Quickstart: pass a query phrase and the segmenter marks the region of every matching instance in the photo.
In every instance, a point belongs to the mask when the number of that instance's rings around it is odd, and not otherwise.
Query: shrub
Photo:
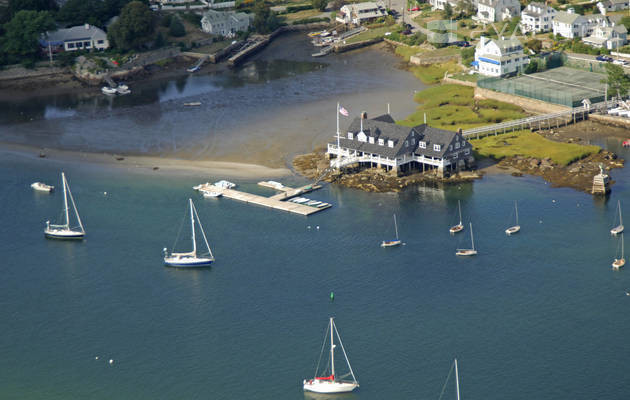
[[[171,21],[169,28],[169,34],[174,37],[181,37],[186,35],[185,27],[184,26],[181,21],[177,18],[172,18]]]

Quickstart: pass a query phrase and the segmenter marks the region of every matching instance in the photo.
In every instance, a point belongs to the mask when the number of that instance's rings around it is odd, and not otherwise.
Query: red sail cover
[[[332,380],[330,381],[334,380],[334,375],[329,375],[331,376],[323,377],[318,377],[315,379],[322,380]]]

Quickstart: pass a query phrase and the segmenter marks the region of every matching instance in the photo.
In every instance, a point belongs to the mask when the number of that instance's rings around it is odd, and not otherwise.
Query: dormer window
[[[411,140],[411,144],[412,146],[415,145],[415,140],[413,137]]]
[[[436,151],[441,151],[441,145],[437,144],[434,144],[433,146],[433,150]]]
[[[374,139],[375,138],[370,136],[369,138],[369,142],[370,144],[374,144],[375,143]]]
[[[419,148],[426,149],[426,142],[422,141],[419,141]]]
[[[380,139],[379,137],[378,141],[378,145],[383,146],[384,146],[384,139]]]
[[[394,146],[394,142],[392,140],[388,140],[388,147],[393,148]]]
[[[455,149],[459,149],[460,147],[460,143],[461,142],[457,141],[455,143]]]
[[[409,146],[409,142],[407,141],[405,141],[405,147],[408,147]]]
[[[349,140],[353,140],[353,134],[352,132],[348,132],[347,136]]]

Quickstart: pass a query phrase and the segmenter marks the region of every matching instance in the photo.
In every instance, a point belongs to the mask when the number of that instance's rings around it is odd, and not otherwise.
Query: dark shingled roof
[[[407,154],[423,155],[427,157],[443,158],[447,155],[448,147],[457,136],[456,132],[435,128],[423,124],[413,127],[408,127],[395,124],[394,120],[388,113],[375,118],[363,120],[363,132],[368,138],[367,142],[359,141],[357,136],[361,131],[361,118],[357,117],[352,121],[346,131],[341,133],[340,144],[342,148],[348,148],[366,153],[375,154],[390,158],[395,158]],[[421,140],[427,144],[425,149],[417,147]],[[464,138],[460,138],[463,142],[462,147],[471,147]],[[353,140],[347,138],[347,132],[353,132]],[[440,145],[440,151],[435,151],[433,147],[436,143]],[[378,145],[378,139],[384,139],[384,145]],[[388,146],[388,140],[393,140],[393,147]],[[369,143],[369,137],[374,137],[374,143]],[[415,139],[413,143],[409,139]],[[407,146],[404,145],[407,140]]]

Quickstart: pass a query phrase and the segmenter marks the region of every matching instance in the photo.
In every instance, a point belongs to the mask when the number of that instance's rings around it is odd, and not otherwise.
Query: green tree
[[[138,49],[145,43],[150,40],[154,31],[153,14],[147,5],[139,1],[133,1],[124,6],[118,19],[115,23],[111,25],[108,31],[108,39],[115,47],[123,50]]]
[[[630,31],[630,16],[626,16],[622,18],[620,22],[622,24],[626,27],[626,29]]]
[[[607,63],[605,66],[607,73],[607,79],[603,80],[602,83],[607,83],[608,89],[608,93],[609,97],[619,96],[623,97],[627,95],[630,88],[630,76],[625,73],[623,67],[613,64]]]
[[[313,8],[324,12],[327,6],[328,0],[311,0],[311,1]]]
[[[166,28],[170,27],[172,18],[171,14],[166,14],[162,16],[161,15],[160,24],[161,26]]]
[[[458,17],[463,18],[468,17],[474,14],[475,12],[475,6],[472,0],[460,0],[457,4],[455,8],[455,11],[458,15]]]
[[[453,14],[453,9],[450,3],[446,2],[443,13],[445,19],[449,19],[452,18]]]
[[[254,30],[259,33],[268,33],[276,29],[279,25],[276,15],[272,12],[267,4],[262,0],[257,0],[253,10],[255,15],[253,23]]]
[[[8,9],[9,18],[13,18],[18,12],[22,10],[41,11],[57,11],[57,3],[53,0],[9,0],[7,9]]]
[[[22,10],[17,12],[9,22],[4,25],[5,35],[1,38],[0,47],[2,51],[6,55],[7,61],[13,61],[36,60],[40,51],[39,38],[42,33],[54,28],[55,24],[53,19],[49,12],[43,11]]]
[[[103,26],[108,18],[106,4],[100,0],[68,0],[61,8],[57,14],[57,20],[70,25],[80,25],[86,23],[98,26]]]
[[[542,41],[534,38],[533,38],[525,42],[525,46],[535,52],[538,53],[541,51],[542,47]]]
[[[538,60],[534,59],[530,59],[530,61],[524,71],[527,74],[531,74],[537,72],[539,67]]]
[[[176,17],[172,17],[171,20],[169,28],[169,34],[174,37],[181,37],[186,35],[186,31],[184,26],[182,22]]]

